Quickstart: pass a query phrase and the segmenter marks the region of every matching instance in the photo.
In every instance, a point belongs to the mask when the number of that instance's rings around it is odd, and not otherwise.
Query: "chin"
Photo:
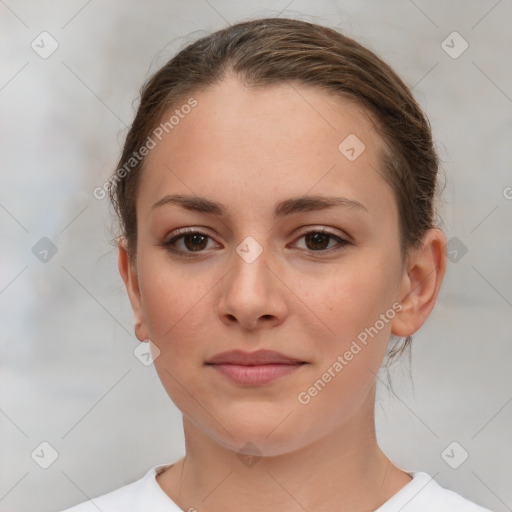
[[[304,437],[308,437],[306,432],[301,432],[297,427],[296,421],[283,421],[287,414],[280,416],[278,420],[259,417],[255,419],[254,415],[243,418],[231,417],[228,428],[230,435],[216,425],[212,437],[216,442],[240,455],[252,455],[269,457],[283,455],[300,449],[308,443],[304,441]]]

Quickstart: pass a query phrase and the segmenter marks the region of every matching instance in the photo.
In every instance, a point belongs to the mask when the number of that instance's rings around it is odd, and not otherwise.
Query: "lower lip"
[[[303,366],[303,363],[287,364],[271,363],[273,364],[266,364],[250,366],[246,365],[226,364],[217,364],[211,365],[218,371],[233,381],[239,384],[252,385],[262,385],[293,373]]]

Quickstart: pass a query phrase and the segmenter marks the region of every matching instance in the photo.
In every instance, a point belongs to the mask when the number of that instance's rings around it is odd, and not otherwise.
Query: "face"
[[[186,418],[213,440],[236,451],[250,441],[264,454],[275,455],[298,449],[350,424],[372,420],[372,391],[394,324],[407,277],[401,263],[398,213],[393,191],[382,177],[379,154],[384,145],[376,127],[362,109],[353,103],[304,86],[279,85],[258,90],[245,88],[232,77],[193,96],[198,103],[148,154],[137,197],[138,238],[137,264],[123,273],[137,321],[136,334],[141,341],[149,337],[160,352],[154,363],[164,388]],[[236,382],[208,363],[214,355],[231,350],[254,352],[262,349],[274,351],[303,362],[276,379],[263,383]],[[192,199],[205,198],[199,205],[183,205],[164,197],[178,194]],[[332,198],[330,207],[305,198]]]

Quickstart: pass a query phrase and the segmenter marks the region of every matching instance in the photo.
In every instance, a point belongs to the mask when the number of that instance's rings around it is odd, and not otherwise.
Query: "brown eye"
[[[191,253],[198,253],[205,252],[204,250],[208,248],[208,242],[213,239],[207,235],[201,232],[188,230],[190,231],[178,231],[179,234],[160,244],[162,246],[168,251],[185,257],[194,255]]]
[[[323,230],[316,230],[311,230],[303,234],[298,240],[304,239],[305,243],[305,250],[312,252],[324,253],[331,252],[331,250],[335,250],[340,249],[351,243],[330,232]],[[334,241],[334,245],[329,245]]]
[[[196,233],[188,235],[182,235],[184,245],[188,249],[195,251],[200,250],[205,248],[206,244],[205,242],[208,238],[208,237],[199,233]]]
[[[315,250],[325,250],[329,244],[330,239],[333,238],[324,233],[316,232],[311,232],[304,236],[308,249]]]
[[[208,242],[214,240],[203,232],[190,231],[178,231],[177,235],[160,244],[169,252],[184,257],[192,257],[196,254],[205,253],[208,246]],[[343,248],[351,243],[328,231],[320,229],[306,231],[298,240],[304,239],[305,243],[305,247],[301,249],[307,252],[319,253],[318,255],[326,254]]]

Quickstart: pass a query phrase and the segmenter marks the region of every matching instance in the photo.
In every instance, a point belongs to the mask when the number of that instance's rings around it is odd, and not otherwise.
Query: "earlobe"
[[[135,324],[135,335],[139,341],[143,341],[149,338],[149,334],[147,328],[142,308],[142,303],[137,270],[130,259],[127,248],[126,240],[121,236],[118,241],[118,265],[119,271],[125,285],[132,309],[134,314]]]
[[[406,269],[404,273],[400,294],[402,309],[392,321],[392,333],[400,337],[409,336],[415,333],[425,322],[435,305],[445,273],[447,263],[446,250],[446,239],[444,233],[436,227],[426,232],[423,238],[423,243],[420,248],[411,250]]]

